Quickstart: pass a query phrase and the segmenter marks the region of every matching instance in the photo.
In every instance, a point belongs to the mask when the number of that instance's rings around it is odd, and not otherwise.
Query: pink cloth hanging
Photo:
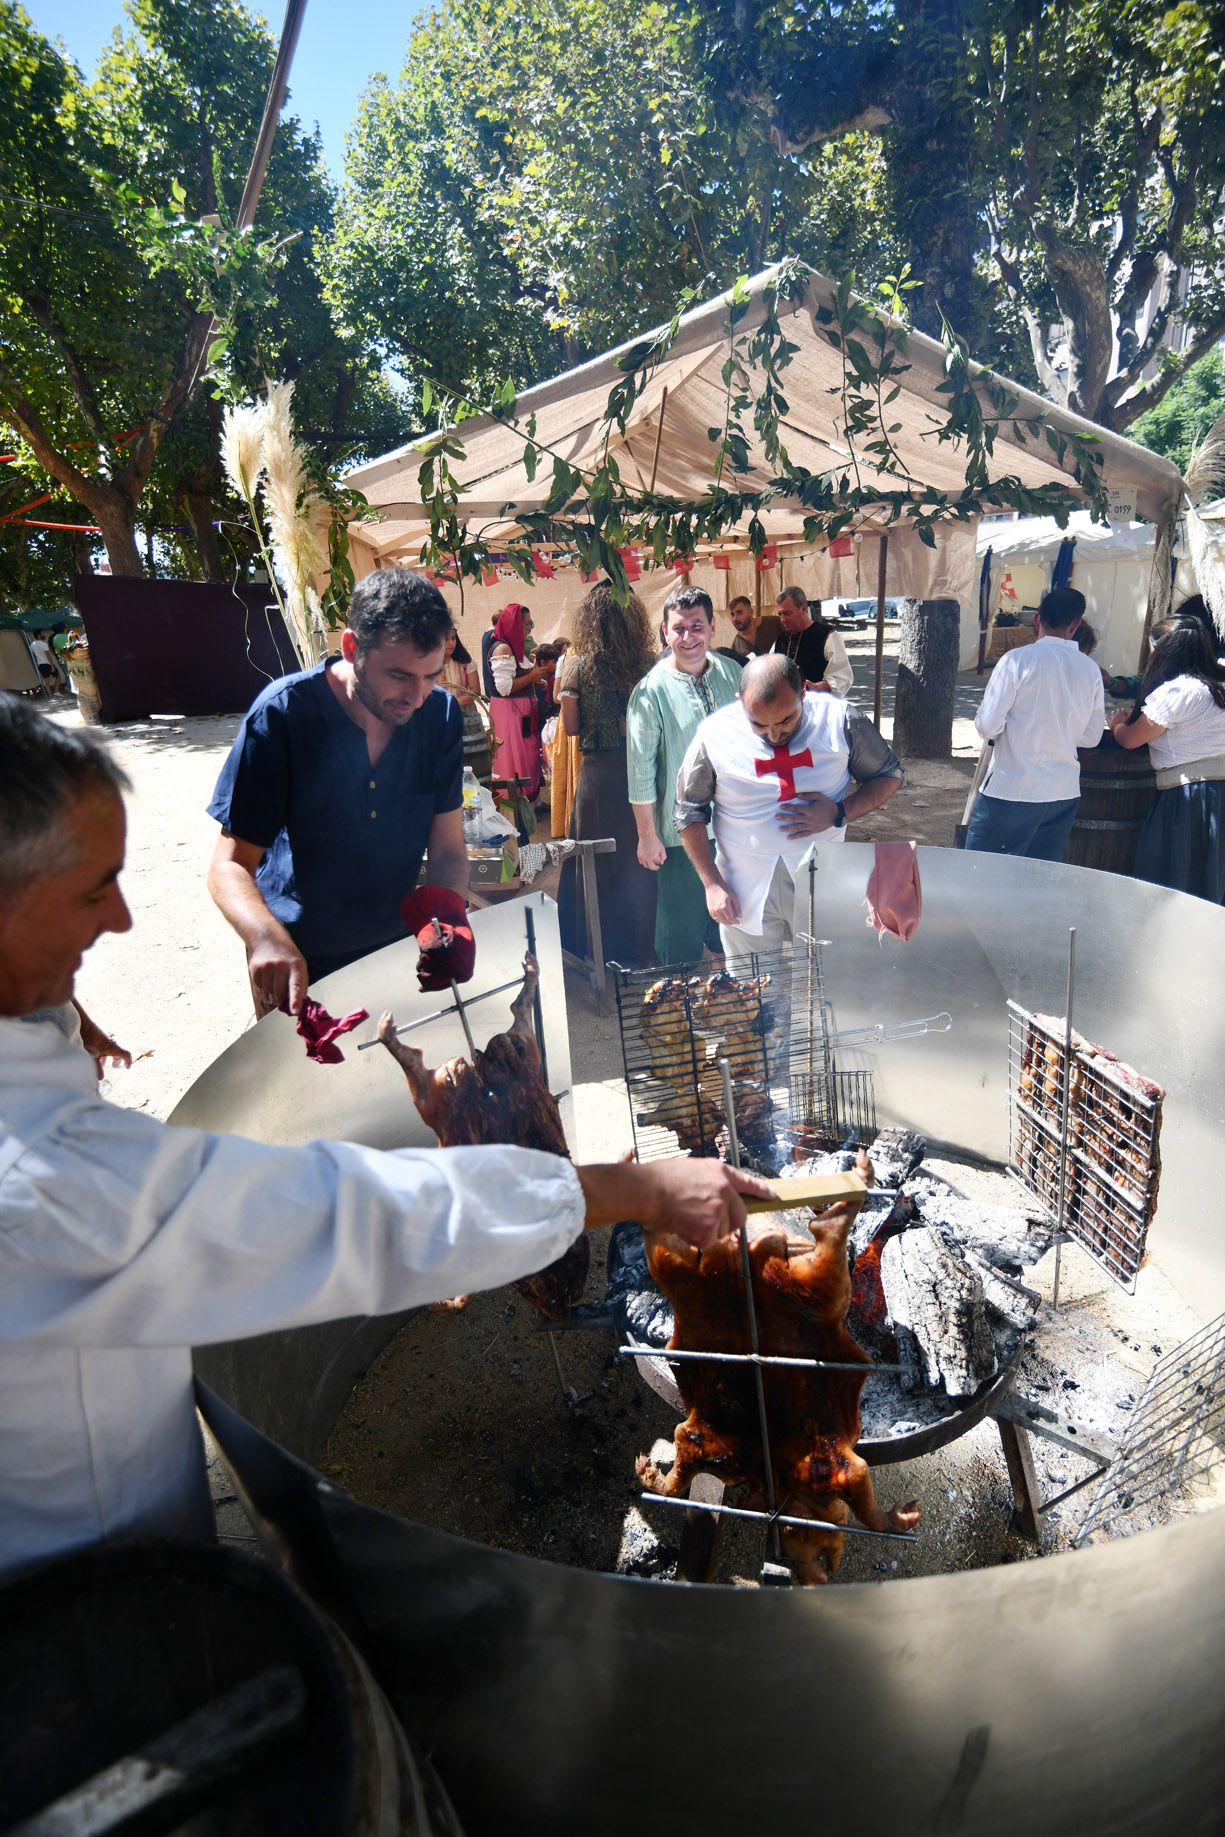
[[[912,840],[875,843],[875,864],[867,886],[868,925],[874,927],[880,936],[887,932],[903,941],[909,941],[917,929],[921,914],[921,887],[917,861],[917,846]]]

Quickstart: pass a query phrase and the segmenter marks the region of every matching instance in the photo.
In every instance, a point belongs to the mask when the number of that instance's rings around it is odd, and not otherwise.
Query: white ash
[[[881,1277],[901,1360],[909,1369],[902,1382],[907,1391],[925,1383],[932,1390],[942,1388],[953,1398],[968,1398],[997,1372],[997,1354],[986,1307],[983,1282],[951,1244],[930,1227],[913,1227],[886,1242],[881,1259]]]
[[[924,1223],[935,1226],[964,1249],[974,1248],[986,1261],[1009,1274],[1034,1265],[1052,1247],[1053,1227],[1044,1214],[1020,1206],[982,1203],[953,1192],[945,1181],[922,1171],[907,1181],[905,1191],[915,1201]]]
[[[871,1163],[876,1187],[898,1191],[922,1161],[926,1146],[925,1139],[914,1131],[900,1128],[892,1128],[879,1132],[867,1152]]]

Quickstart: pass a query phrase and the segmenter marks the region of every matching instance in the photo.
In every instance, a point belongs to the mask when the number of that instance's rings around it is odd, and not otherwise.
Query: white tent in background
[[[723,422],[726,390],[720,373],[729,353],[728,296],[721,295],[682,318],[677,336],[636,402],[624,435],[615,431],[610,445],[626,484],[690,500],[701,498],[714,482],[715,449],[707,430]],[[744,530],[730,531],[714,549],[699,553],[692,580],[714,591],[717,606],[738,591],[773,596],[784,581],[803,585],[813,599],[876,594],[882,520],[866,514],[849,557],[837,559],[803,541],[804,508],[783,499],[761,513],[769,540],[777,545],[777,567],[763,578],[754,567]],[[832,284],[813,271],[800,297],[776,304],[782,330],[798,350],[782,377],[789,408],[782,436],[792,461],[816,474],[844,470],[850,457],[836,427],[843,361],[815,317],[836,298]],[[468,529],[495,548],[518,530],[518,517],[542,506],[552,483],[547,458],[532,481],[526,475],[521,437],[493,416],[477,416],[457,429],[467,456],[454,464]],[[350,554],[358,576],[382,565],[417,565],[428,528],[418,480],[420,440],[357,468],[346,478],[380,513],[380,522],[350,525]],[[617,362],[639,339],[521,394],[515,408],[520,424],[534,414],[537,440],[576,468],[595,459],[605,439],[602,417],[610,390],[623,378]],[[901,394],[889,407],[896,447],[912,476],[931,489],[958,493],[965,485],[959,448],[935,441],[932,427],[944,418],[945,351],[939,343],[911,330]],[[904,524],[888,531],[887,594],[955,598],[962,606],[963,647],[977,653],[978,580],[974,524],[948,523],[932,551]],[[1039,417],[1066,436],[1089,433],[1100,441],[1106,483],[1153,522],[1166,520],[1180,499],[1181,476],[1171,463],[1019,388],[1018,416]],[[511,577],[464,594],[463,634],[469,645],[497,606],[514,597],[530,601],[541,633],[560,623],[585,590],[573,565],[559,565],[555,577],[526,588]],[[1001,428],[990,465],[992,478],[1011,476],[1030,488],[1076,483],[1044,441],[1021,440]],[[733,334],[742,341],[765,316],[770,269],[748,284],[748,305]],[[736,489],[760,490],[773,472],[750,430],[750,471],[735,477]],[[638,588],[650,605],[661,600],[676,576],[663,570],[643,576]],[[860,459],[857,470],[865,482],[896,490],[898,480],[876,474]],[[727,571],[714,570],[716,551],[729,560]],[[458,610],[458,588],[447,589]]]
[[[1129,521],[1104,525],[1092,522],[1087,512],[1071,515],[1066,530],[1060,530],[1053,518],[1022,518],[1009,522],[981,521],[977,541],[979,559],[992,554],[988,604],[993,620],[997,612],[1011,613],[1028,625],[1042,593],[1046,591],[1065,539],[1074,541],[1070,584],[1086,596],[1086,615],[1099,639],[1093,658],[1110,675],[1129,675],[1139,668],[1155,542],[1154,525]],[[967,648],[963,629],[962,668],[974,668],[978,653],[978,629]]]

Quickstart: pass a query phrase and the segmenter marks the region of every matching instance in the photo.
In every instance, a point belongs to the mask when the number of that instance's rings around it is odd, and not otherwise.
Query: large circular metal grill
[[[254,1515],[303,1577],[358,1635],[385,1687],[430,1748],[470,1830],[618,1833],[658,1822],[650,1804],[664,1769],[684,1829],[812,1829],[815,1791],[840,1828],[1016,1833],[1216,1831],[1225,1784],[1220,1705],[1225,1701],[1225,1513],[1220,1510],[1034,1563],[814,1591],[667,1587],[506,1554],[361,1507],[302,1463],[316,1459],[357,1373],[399,1323],[346,1322],[203,1353],[200,1369],[239,1412],[213,1401],[207,1411]],[[1215,1193],[1225,1140],[1225,913],[1205,903],[1109,875],[956,851],[920,851],[925,916],[911,944],[879,943],[863,922],[872,850],[849,844],[818,851],[817,922],[833,1033],[948,1011],[953,1029],[885,1050],[839,1048],[838,1070],[870,1072],[878,1123],[912,1126],[933,1146],[1002,1166],[1009,1161],[1010,1000],[1030,1017],[1065,1015],[1067,932],[1079,934],[1074,1027],[1165,1089],[1159,1202],[1147,1228],[1146,1255],[1203,1322],[1197,1336],[1159,1363],[1106,1476],[1098,1520],[1220,1453],[1225,1254]],[[376,1053],[353,1054],[325,1080],[310,1077],[290,1032],[263,1023],[220,1060],[180,1108],[181,1119],[287,1141],[336,1132],[383,1145],[406,1138],[402,1089]],[[544,1015],[553,1090],[570,1082],[553,914],[540,906]],[[523,919],[501,910],[477,921],[488,983],[511,978]],[[810,1739],[780,1739],[780,1705],[799,1703],[820,1717],[816,1752],[839,1757],[837,1798]],[[389,952],[380,973],[389,1003],[410,1019],[413,952]],[[370,962],[333,978],[321,992],[341,1012],[371,987]],[[678,1738],[701,1757],[679,1774],[668,1758]],[[870,1781],[870,1812],[855,1786]]]

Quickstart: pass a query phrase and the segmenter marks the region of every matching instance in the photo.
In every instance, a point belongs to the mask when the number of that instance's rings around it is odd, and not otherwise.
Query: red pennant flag
[[[498,576],[496,569],[488,568],[482,572],[482,584],[487,587],[497,586]]]
[[[580,571],[581,579],[586,585],[596,581],[598,577],[597,572]]]
[[[631,582],[638,580],[641,574],[641,565],[638,551],[633,548],[619,550],[627,578]]]
[[[768,543],[758,557],[756,563],[756,569],[758,573],[764,573],[776,567],[778,562],[777,544]]]
[[[694,555],[678,556],[673,559],[672,565],[673,571],[682,576],[686,576],[695,568],[696,562]]]
[[[713,564],[716,571],[726,572],[730,572],[730,556],[726,554],[716,553],[713,558]]]
[[[845,558],[851,556],[853,552],[853,545],[852,538],[848,535],[836,537],[830,542],[828,552],[831,558]]]
[[[532,550],[532,561],[535,572],[538,577],[544,579],[554,579],[554,568],[550,559],[541,552]]]

